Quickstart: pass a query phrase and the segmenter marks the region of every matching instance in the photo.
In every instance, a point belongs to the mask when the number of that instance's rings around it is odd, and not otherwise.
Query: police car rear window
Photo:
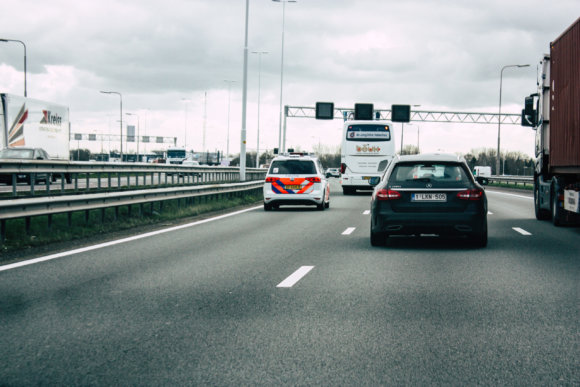
[[[280,175],[285,175],[289,174],[296,175],[310,175],[317,174],[316,168],[314,162],[310,160],[274,160],[270,168],[269,174]]]

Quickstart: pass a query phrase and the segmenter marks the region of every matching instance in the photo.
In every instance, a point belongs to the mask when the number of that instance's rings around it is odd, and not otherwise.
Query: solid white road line
[[[8,265],[0,266],[0,272],[51,260],[98,249],[112,246],[153,236],[195,226],[236,215],[261,208],[263,206],[259,206],[211,218],[195,222],[143,234],[95,245],[54,254]]]
[[[302,266],[292,274],[279,284],[276,286],[279,288],[290,288],[306,275],[309,272],[315,267],[313,266]]]
[[[349,235],[357,228],[353,227],[350,227],[348,228],[344,231],[343,231],[342,235]]]
[[[531,235],[532,235],[532,234],[525,230],[518,227],[512,227],[512,229],[521,234],[526,236]]]

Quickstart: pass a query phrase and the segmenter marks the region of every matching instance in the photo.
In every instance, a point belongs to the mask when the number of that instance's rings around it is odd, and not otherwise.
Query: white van
[[[482,177],[491,177],[491,167],[489,166],[475,166],[474,169],[473,173],[475,177],[481,176]]]

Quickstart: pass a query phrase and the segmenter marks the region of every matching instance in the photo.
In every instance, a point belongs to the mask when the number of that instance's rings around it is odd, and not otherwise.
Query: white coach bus
[[[372,177],[381,176],[395,155],[395,143],[392,123],[388,121],[345,121],[341,146],[341,183],[344,195],[354,193],[357,189],[372,190],[368,180]]]

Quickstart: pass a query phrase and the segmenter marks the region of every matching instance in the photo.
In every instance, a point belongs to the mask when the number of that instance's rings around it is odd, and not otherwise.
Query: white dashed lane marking
[[[313,266],[302,266],[292,274],[279,284],[276,286],[279,288],[289,288],[293,286],[309,272],[315,267]]]
[[[357,228],[353,227],[350,227],[348,228],[344,231],[343,231],[342,235],[349,235]]]
[[[521,228],[517,227],[512,227],[513,230],[523,235],[527,236],[532,235],[531,233]]]
[[[370,210],[365,210],[363,213],[363,215],[369,215],[370,214]]]

